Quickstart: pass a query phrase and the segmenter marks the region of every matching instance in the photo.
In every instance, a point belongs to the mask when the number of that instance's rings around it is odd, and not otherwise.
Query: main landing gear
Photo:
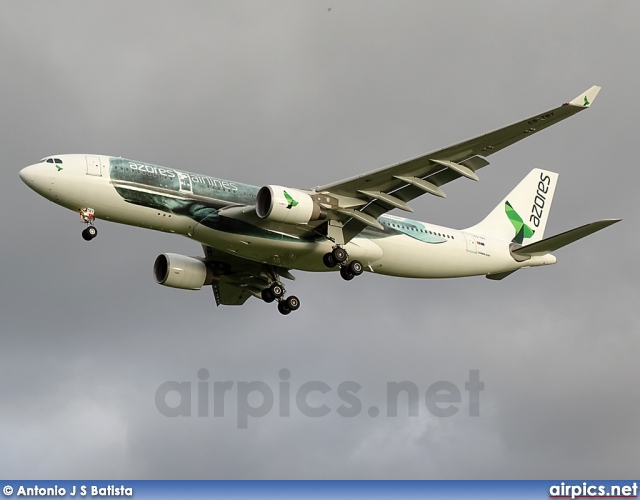
[[[89,241],[95,238],[98,233],[97,228],[93,224],[95,217],[95,213],[93,209],[89,208],[84,208],[80,210],[80,215],[81,221],[88,225],[81,233],[84,240]]]
[[[340,268],[340,275],[344,280],[349,281],[353,279],[354,277],[362,274],[364,270],[362,263],[357,260],[353,260],[347,264],[348,254],[345,249],[339,246],[335,246],[331,252],[326,253],[323,257],[323,262],[327,267],[332,268],[339,264]]]
[[[263,302],[270,303],[277,300],[278,302],[278,310],[282,315],[287,315],[296,310],[300,307],[300,301],[296,296],[292,295],[284,298],[285,290],[283,286],[278,282],[273,282],[270,286],[262,290],[261,295]]]

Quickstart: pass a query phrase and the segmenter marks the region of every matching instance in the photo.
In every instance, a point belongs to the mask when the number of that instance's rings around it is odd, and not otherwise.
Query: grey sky
[[[6,2],[0,14],[0,97],[3,167],[0,171],[2,250],[0,297],[0,469],[6,477],[67,478],[612,478],[636,475],[640,449],[638,267],[635,263],[638,173],[634,153],[640,111],[637,97],[640,6],[635,2],[319,2]],[[100,238],[88,244],[82,240],[77,215],[39,197],[20,182],[18,169],[54,153],[87,153],[120,156],[250,183],[311,187],[377,168],[477,135],[565,102],[595,84],[604,87],[592,109],[491,157],[479,183],[460,180],[447,187],[447,200],[425,197],[413,204],[418,219],[459,228],[474,225],[532,168],[544,166],[561,174],[547,233],[553,234],[598,218],[623,217],[623,222],[557,253],[558,265],[519,272],[499,283],[480,277],[446,281],[404,280],[367,274],[347,284],[336,275],[299,273],[288,289],[302,299],[301,311],[284,318],[272,307],[253,299],[241,308],[215,308],[211,291],[189,292],[156,286],[150,271],[157,253],[199,254],[199,245],[181,238],[99,221]],[[264,381],[276,391],[280,368],[290,369],[292,390],[315,379],[335,388],[343,381],[358,381],[364,409],[358,417],[304,417],[292,406],[290,418],[278,417],[277,407],[239,431],[231,398],[225,417],[166,418],[154,407],[155,390],[166,380],[191,382],[195,390],[199,368],[210,370],[210,381]],[[459,413],[447,419],[429,416],[421,399],[419,417],[409,417],[401,404],[398,417],[368,417],[368,406],[384,407],[387,381],[413,381],[423,395],[430,383],[448,379],[463,390],[470,369],[478,369],[485,384],[478,417],[469,417],[464,393]],[[335,408],[340,402],[334,393],[318,400]]]

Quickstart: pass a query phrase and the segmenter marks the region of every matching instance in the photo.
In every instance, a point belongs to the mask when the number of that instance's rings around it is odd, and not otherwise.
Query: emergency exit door
[[[477,253],[476,238],[472,235],[467,233],[463,233],[464,236],[466,241],[466,250],[469,252],[473,253]]]

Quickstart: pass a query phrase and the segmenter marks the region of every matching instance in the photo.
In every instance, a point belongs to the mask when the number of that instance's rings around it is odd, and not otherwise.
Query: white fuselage
[[[77,212],[87,208],[94,208],[96,218],[129,225],[184,235],[217,250],[258,262],[307,271],[328,271],[321,257],[332,249],[332,241],[320,238],[313,240],[297,237],[283,225],[266,224],[255,216],[253,206],[257,187],[195,174],[180,170],[163,168],[113,157],[96,155],[60,155],[53,157],[61,163],[41,162],[23,169],[19,175],[29,187],[55,203]],[[360,260],[367,271],[388,275],[418,278],[444,278],[503,273],[522,268],[556,263],[551,254],[532,257],[524,262],[516,262],[509,250],[510,242],[393,216],[387,215],[377,219],[386,230],[367,229],[350,241],[345,247],[350,257]],[[168,209],[162,206],[143,206],[158,196],[165,203],[190,204],[189,209],[194,211],[207,204],[220,209],[230,206],[245,206],[246,227],[253,230],[213,227],[175,208]],[[198,195],[197,183],[207,184],[211,192],[220,192],[218,197]],[[136,194],[136,200],[125,200],[128,190]]]

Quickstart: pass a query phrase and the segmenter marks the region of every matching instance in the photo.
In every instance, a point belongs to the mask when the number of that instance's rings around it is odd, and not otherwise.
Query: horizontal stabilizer
[[[590,223],[585,225],[565,232],[513,250],[512,253],[519,256],[529,256],[539,254],[545,254],[556,250],[594,233],[620,221],[622,219],[608,219]]]
[[[507,277],[516,271],[517,270],[511,270],[513,271],[509,271],[500,273],[487,274],[486,277],[487,278],[491,280],[501,280]]]

